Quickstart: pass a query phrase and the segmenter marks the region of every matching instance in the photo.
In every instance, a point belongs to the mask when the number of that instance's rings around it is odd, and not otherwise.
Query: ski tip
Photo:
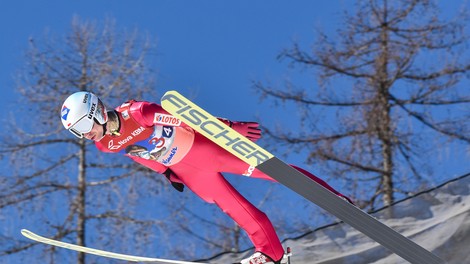
[[[166,91],[162,97],[162,102],[166,97],[177,96],[182,96],[178,91],[174,90],[169,90],[167,91]]]
[[[33,232],[26,229],[21,229],[21,234],[25,237],[30,239],[35,240],[36,237],[40,237],[34,233]]]

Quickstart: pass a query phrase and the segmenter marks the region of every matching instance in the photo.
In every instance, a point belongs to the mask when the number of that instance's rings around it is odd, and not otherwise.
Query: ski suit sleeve
[[[162,122],[166,125],[175,126],[188,126],[177,118],[173,116],[165,110],[158,104],[143,101],[141,102],[134,102],[131,107],[131,111],[133,114],[133,116],[140,116],[139,121],[143,126],[150,127],[161,122]],[[257,122],[233,121],[223,118],[217,118],[233,129],[244,136],[253,141],[256,141],[261,138],[261,131]]]
[[[217,118],[221,121],[242,135],[254,142],[261,138],[261,129],[259,129],[259,124],[256,122],[234,121],[229,120],[224,118]]]
[[[141,116],[141,122],[143,126],[150,127],[157,123],[164,121],[165,125],[178,126],[188,126],[181,122],[178,118],[174,117],[166,111],[159,105],[154,103],[146,102],[134,102],[131,107],[131,110],[134,117],[136,114]],[[242,135],[254,142],[261,138],[261,131],[257,122],[236,121],[232,121],[224,118],[217,118],[233,129]]]

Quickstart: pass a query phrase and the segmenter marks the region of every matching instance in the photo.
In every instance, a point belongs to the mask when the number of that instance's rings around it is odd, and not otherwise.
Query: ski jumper
[[[168,113],[158,104],[143,102],[129,101],[115,109],[121,125],[115,135],[107,135],[95,144],[98,149],[105,152],[121,153],[141,164],[159,173],[165,173],[171,182],[182,183],[205,201],[216,204],[219,208],[233,219],[240,227],[246,231],[256,250],[265,254],[277,261],[283,257],[284,250],[276,233],[268,217],[242,196],[223,176],[223,172],[242,175],[274,181],[273,179],[231,154]],[[295,167],[300,171],[338,195],[343,196],[323,181],[305,170]],[[169,168],[172,172],[167,174]],[[226,123],[231,121],[221,120]]]

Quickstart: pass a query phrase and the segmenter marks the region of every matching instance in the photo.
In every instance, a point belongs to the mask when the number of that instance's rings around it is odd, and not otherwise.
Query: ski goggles
[[[70,132],[79,138],[83,138],[84,134],[85,134],[91,131],[93,127],[94,121],[93,119],[89,119],[86,115],[81,118],[73,125],[68,129]]]

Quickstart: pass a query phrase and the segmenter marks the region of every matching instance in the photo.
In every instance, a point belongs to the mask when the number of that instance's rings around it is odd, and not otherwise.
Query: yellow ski
[[[327,211],[384,246],[411,263],[422,264],[441,264],[446,262],[434,254],[402,235],[365,212],[339,197],[311,179],[274,156],[259,146],[224,124],[216,118],[196,105],[176,91],[169,91],[161,98],[161,104],[164,109],[229,152],[273,178],[279,182]]]

